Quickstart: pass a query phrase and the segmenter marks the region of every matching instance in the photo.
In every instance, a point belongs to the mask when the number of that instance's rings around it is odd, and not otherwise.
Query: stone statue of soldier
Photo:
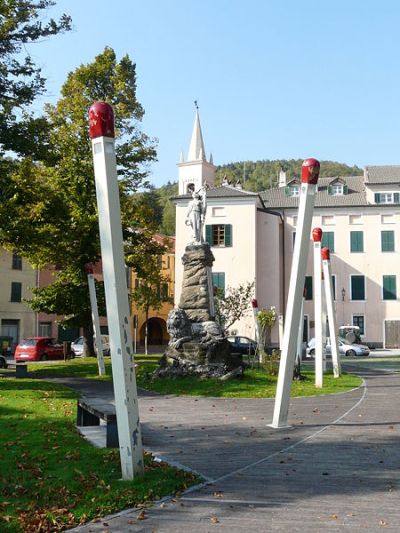
[[[194,191],[192,194],[192,200],[189,202],[187,215],[185,223],[186,225],[190,225],[192,229],[192,244],[201,244],[204,242],[203,233],[203,228],[205,220],[206,211],[207,207],[206,196],[206,190],[204,186],[198,191]]]

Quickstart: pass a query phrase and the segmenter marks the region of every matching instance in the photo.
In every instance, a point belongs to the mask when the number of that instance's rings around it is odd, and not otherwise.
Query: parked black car
[[[257,347],[257,342],[254,340],[247,337],[241,336],[228,336],[227,339],[231,346],[232,353],[239,353],[245,355],[255,355]]]

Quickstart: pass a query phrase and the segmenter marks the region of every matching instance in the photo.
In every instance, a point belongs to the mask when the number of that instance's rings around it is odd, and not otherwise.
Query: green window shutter
[[[400,200],[400,193],[394,193],[394,203],[397,203],[398,204]]]
[[[289,186],[285,186],[285,194],[286,196],[290,196],[290,188]]]
[[[230,224],[226,225],[225,226],[225,235],[224,233],[225,239],[225,246],[232,246],[232,225]]]
[[[355,276],[351,276],[351,299],[354,300],[360,300],[364,301],[365,299],[365,277],[361,275],[353,275]]]
[[[343,187],[343,194],[346,195],[348,194],[348,185],[344,184]]]
[[[376,193],[374,194],[375,202],[375,203],[379,204],[380,202],[380,193]]]
[[[388,231],[382,231],[381,234],[381,251],[384,252],[392,252],[395,250],[394,243],[394,233],[393,229]]]
[[[210,225],[206,225],[206,231],[205,233],[206,241],[211,247],[212,245],[212,226]]]
[[[336,300],[336,276],[334,275],[331,276],[332,281],[333,295],[333,300]]]
[[[350,240],[350,248],[351,252],[362,252],[364,251],[363,246],[363,232],[361,231],[351,231],[350,234],[351,239]]]
[[[334,253],[335,249],[334,248],[334,232],[323,232],[322,243],[322,247],[326,247],[329,248],[330,252],[333,253]]]
[[[304,290],[305,300],[312,300],[313,298],[313,280],[312,276],[306,276],[305,279]]]
[[[329,185],[327,190],[328,194],[328,195],[332,195],[332,187],[333,186]]]
[[[384,275],[383,278],[383,300],[396,300],[397,298],[396,281],[396,276],[394,275]]]
[[[213,287],[215,287],[224,294],[225,292],[225,273],[223,272],[215,272],[213,273],[212,274],[212,279]]]

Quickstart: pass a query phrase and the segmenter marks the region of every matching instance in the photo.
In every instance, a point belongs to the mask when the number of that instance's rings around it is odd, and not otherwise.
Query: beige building
[[[359,326],[364,340],[377,346],[400,347],[400,304],[397,286],[400,273],[400,166],[371,166],[366,168],[363,176],[320,178],[318,186],[312,227],[320,227],[323,231],[323,245],[330,248],[336,307],[338,325],[354,324]],[[199,119],[197,114],[189,154],[197,153],[197,159],[179,163],[179,189],[182,195],[176,198],[176,279],[175,304],[178,305],[183,271],[180,259],[191,234],[185,222],[191,182],[197,190],[201,184],[207,182],[210,188],[207,192],[207,212],[205,224],[205,236],[215,257],[213,272],[214,284],[227,290],[247,281],[255,281],[255,294],[260,308],[275,306],[278,314],[284,314],[288,290],[294,239],[296,232],[298,200],[300,185],[297,179],[287,180],[285,174],[281,173],[278,187],[257,194],[244,191],[240,185],[215,187],[209,173]],[[314,336],[312,236],[306,277],[305,326],[305,339]],[[251,312],[239,322],[231,328],[239,334],[255,337],[254,323]],[[279,343],[277,324],[272,330],[272,342]],[[197,169],[192,183],[188,177],[188,168]],[[193,143],[201,146],[201,150],[193,150]],[[204,170],[204,181],[198,181]]]
[[[36,331],[36,313],[31,310],[22,300],[31,298],[31,288],[35,287],[37,282],[37,272],[28,264],[26,260],[15,254],[0,249],[0,320],[1,330],[0,335],[13,338],[11,340],[14,348],[21,338],[35,335]]]

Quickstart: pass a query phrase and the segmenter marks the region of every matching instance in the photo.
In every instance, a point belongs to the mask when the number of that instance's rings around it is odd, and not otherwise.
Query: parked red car
[[[54,339],[46,337],[29,337],[29,338],[21,340],[15,351],[15,361],[44,361],[52,359],[63,359],[64,357],[63,345],[55,343]]]

